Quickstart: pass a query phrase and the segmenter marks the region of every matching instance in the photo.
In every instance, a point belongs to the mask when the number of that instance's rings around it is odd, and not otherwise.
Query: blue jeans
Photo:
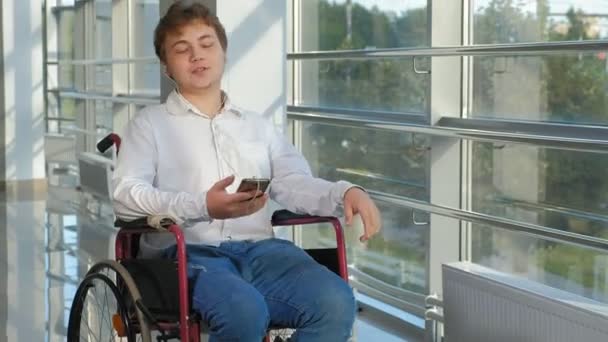
[[[350,337],[355,317],[355,301],[352,290],[345,281],[325,267],[318,264],[304,251],[289,241],[278,239],[269,239],[260,241],[239,241],[222,243],[219,247],[187,245],[189,277],[195,280],[193,292],[193,308],[199,312],[203,320],[210,328],[210,342],[225,341],[237,341],[258,342],[262,340],[269,326],[279,325],[297,329],[291,340],[300,342],[345,341]],[[175,257],[175,246],[166,251],[166,257]]]

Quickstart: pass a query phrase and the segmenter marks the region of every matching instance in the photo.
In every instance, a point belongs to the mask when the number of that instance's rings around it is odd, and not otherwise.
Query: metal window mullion
[[[113,0],[112,5],[112,60],[118,60],[130,58],[132,54],[130,47],[130,38],[133,34],[132,22],[131,17],[134,13],[133,8],[136,2],[127,0]],[[133,69],[132,64],[126,63],[112,64],[112,92],[113,96],[120,94],[130,94],[132,89]],[[127,124],[130,116],[131,105],[118,102],[112,103],[112,130],[120,134]]]
[[[91,3],[81,2],[77,2],[75,5],[74,18],[74,26],[73,45],[74,53],[73,58],[84,59],[87,55],[86,43],[87,39],[86,33],[87,20],[85,20],[87,13],[87,7]],[[87,107],[85,101],[75,101],[75,110],[77,114],[83,113],[81,115],[76,115],[76,126],[77,128],[86,130],[87,119],[86,117]],[[73,71],[74,75],[74,87],[80,91],[85,92],[87,88],[87,83],[86,70],[82,67],[74,67]],[[76,155],[86,151],[87,138],[84,136],[76,136]]]
[[[433,137],[431,141],[429,177],[430,181],[429,196],[430,203],[457,208],[461,208],[461,141],[457,139]],[[442,264],[460,260],[460,220],[431,213],[428,234],[427,259],[427,294],[442,296]],[[455,116],[460,117],[462,109],[462,58],[457,56],[433,58],[431,60],[430,122],[432,126],[448,113]],[[431,15],[431,46],[462,46],[462,21],[463,6],[462,2],[451,0],[436,0],[432,2]],[[433,321],[427,320],[425,326],[425,342],[437,341],[441,334],[441,329]]]
[[[44,65],[43,66],[43,77],[42,81],[44,101],[45,133],[49,131],[48,121],[49,115],[49,93],[47,92],[49,80],[49,73],[52,72],[57,75],[57,68],[46,63],[48,61],[50,52],[57,54],[58,48],[57,40],[59,35],[57,33],[57,20],[51,13],[50,9],[56,4],[54,0],[42,0],[42,7],[43,11],[42,18],[42,30],[43,38],[42,42],[43,46],[42,49]],[[57,77],[53,77],[56,81]]]
[[[304,35],[303,22],[303,16],[306,11],[302,7],[307,5],[303,0],[293,0],[292,3],[291,13],[293,22],[292,28],[293,32],[291,50],[293,52],[301,51],[303,48]],[[303,97],[304,86],[303,73],[303,63],[299,61],[293,61],[291,66],[292,74],[292,86],[290,104],[295,104],[300,102]],[[302,151],[303,139],[303,123],[296,120],[291,120],[292,143],[300,152]],[[294,226],[292,229],[292,238],[295,245],[302,246],[303,242],[303,234],[302,229],[298,229]],[[308,84],[307,87],[313,87],[318,82],[312,82],[315,84]],[[318,75],[314,74],[310,77],[318,77]],[[313,24],[308,27],[312,28]]]
[[[296,26],[297,22],[297,16],[296,14],[300,12],[300,5],[299,0],[292,0],[287,2],[287,15],[291,20],[287,28],[287,43],[289,53],[297,51],[297,42],[299,42],[299,37],[300,29]],[[287,105],[293,104],[295,103],[296,93],[298,90],[298,83],[296,67],[300,62],[296,61],[290,63],[286,60],[288,74],[287,79],[292,81],[287,84]],[[289,120],[286,115],[285,120],[287,124],[287,133],[293,145],[298,147],[297,140],[299,137],[299,125],[297,121],[293,120]],[[301,246],[302,242],[301,230],[296,230],[295,227],[291,227],[290,235],[293,243]]]
[[[96,58],[96,32],[98,28],[97,26],[95,2],[93,1],[87,1],[85,4],[85,32],[86,38],[85,47],[86,51],[85,58],[90,59]],[[92,100],[86,100],[86,106],[85,125],[84,130],[91,131],[96,131],[96,101]],[[85,86],[86,92],[95,91],[96,75],[96,65],[88,65],[84,66],[86,77]],[[85,151],[90,152],[95,151],[96,139],[91,136],[85,136],[86,141],[85,146]]]
[[[461,208],[465,210],[472,210],[472,180],[473,146],[474,142],[470,140],[462,140],[461,149],[462,162],[461,175]],[[468,118],[472,112],[473,98],[473,82],[474,78],[473,57],[465,55],[462,59],[462,101],[461,118]],[[473,41],[473,4],[468,0],[462,0],[462,35],[463,45],[471,45]],[[472,225],[470,221],[461,221],[460,244],[460,260],[470,260],[472,251],[472,242],[471,237],[472,229]]]

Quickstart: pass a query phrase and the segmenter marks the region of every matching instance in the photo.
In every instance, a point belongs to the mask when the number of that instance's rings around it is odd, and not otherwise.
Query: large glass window
[[[133,20],[133,31],[135,35],[131,41],[131,57],[136,58],[152,58],[151,60],[139,62],[133,64],[133,85],[131,90],[131,94],[150,95],[160,96],[160,82],[161,78],[160,65],[156,57],[153,44],[153,35],[159,16],[159,0],[137,0],[135,3],[135,8]]]
[[[532,121],[548,121],[560,123],[593,124],[608,125],[608,61],[604,52],[588,53],[522,57],[475,57],[474,62],[474,86],[472,116],[477,117]]]
[[[608,155],[604,153],[565,150],[509,143],[473,142],[471,150],[472,164],[470,186],[471,209],[477,212],[564,231],[608,239],[608,183],[604,176],[608,163]],[[608,125],[608,99],[605,94],[608,84],[606,52],[593,52],[540,54],[536,56],[474,57],[471,117],[477,118],[559,123],[566,135],[570,124],[604,126]],[[490,226],[474,224],[472,230],[472,261],[506,272],[512,273],[562,289],[602,301],[608,301],[606,270],[607,254],[494,228]],[[604,1],[541,0],[536,1],[474,0],[473,42],[477,44],[572,41],[608,39],[608,9]]]
[[[310,164],[314,173],[323,178],[334,181],[344,179],[360,185],[366,188],[416,199],[428,201],[428,169],[429,157],[428,153],[429,139],[424,136],[392,131],[338,126],[312,123],[302,123],[302,152]]]
[[[392,1],[380,0],[340,0],[336,1],[318,0],[302,1],[301,17],[306,19],[307,27],[302,32],[302,37],[306,39],[303,50],[307,51],[356,49],[371,48],[386,48],[428,45],[427,10],[427,0]]]
[[[604,176],[608,163],[608,154],[550,149],[521,145],[479,142],[473,144],[472,199],[472,210],[495,216],[585,235],[608,239],[608,183]],[[472,239],[472,261],[506,272],[510,272],[563,289],[603,301],[608,301],[606,270],[608,255],[569,245],[547,241],[486,226],[474,225]]]
[[[507,143],[474,142],[471,149],[471,207],[474,211],[579,234],[608,239],[608,183],[603,176],[608,165],[608,155],[604,153],[565,150]],[[598,52],[550,53],[533,56],[477,57],[473,58],[473,104],[469,115],[477,118],[560,123],[566,132],[570,124],[604,126],[608,124],[606,88],[608,84],[606,53]],[[580,247],[549,241],[474,223],[472,230],[472,261],[506,272],[517,274],[562,289],[602,301],[608,301],[608,287],[606,279],[606,254]],[[474,0],[473,42],[479,44],[579,41],[605,39],[608,35],[608,8],[600,1],[542,0],[534,1],[488,1]]]
[[[316,176],[331,180],[347,180],[371,190],[423,201],[429,201],[429,155],[430,137],[389,129],[379,129],[356,125],[346,126],[304,121],[297,121],[299,146]],[[415,71],[412,57],[384,59],[371,58],[320,60],[299,60],[291,62],[299,74],[298,82],[295,86],[293,105],[318,107],[322,110],[356,110],[363,121],[375,118],[369,111],[429,115],[430,75],[424,72],[430,68],[430,58],[417,58]],[[428,46],[427,1],[316,1],[297,1],[301,24],[297,51],[321,51]],[[414,293],[421,298],[428,292],[428,216],[398,205],[378,202],[384,225],[383,231],[364,245],[359,242],[361,224],[355,224],[355,229],[346,229],[349,263],[355,284],[361,284],[360,291],[366,292],[365,288],[390,289],[390,296],[399,301]],[[330,243],[332,231],[327,229],[315,230],[306,228],[302,234],[304,247]]]
[[[509,0],[471,0],[474,10],[474,22],[473,35],[475,44],[517,43],[524,42],[555,41],[571,41],[601,39],[608,38],[608,7],[604,0],[531,0],[527,1]]]
[[[474,59],[474,99],[472,115],[478,117],[503,118],[507,119],[607,125],[608,121],[608,99],[606,92],[608,85],[608,61],[605,51],[585,54],[564,54],[529,57],[520,56],[491,58],[479,57]],[[608,6],[602,1],[544,0],[526,1],[474,0],[473,42],[477,44],[595,40],[608,38]]]
[[[315,116],[296,123],[296,140],[316,175],[331,180],[345,179],[368,189],[409,200],[432,201],[430,207],[440,205],[548,228],[608,239],[608,183],[603,175],[608,167],[608,155],[604,153],[567,150],[529,144],[482,141],[473,140],[463,145],[457,140],[409,133],[415,129],[390,124],[380,125],[371,112],[416,113],[431,118],[452,117],[535,123],[539,127],[558,124],[568,134],[570,125],[608,127],[608,60],[606,51],[580,51],[473,56],[455,64],[452,57],[409,57],[392,58],[364,57],[364,50],[379,48],[429,47],[431,38],[428,18],[446,18],[440,10],[427,8],[427,1],[319,1],[294,1],[295,52],[322,52],[344,50],[362,50],[356,59],[333,59],[295,58],[290,61],[293,72],[293,106],[317,107]],[[429,259],[445,257],[441,248],[455,249],[454,262],[460,253],[468,260],[525,277],[598,300],[608,301],[606,269],[608,254],[528,235],[517,234],[488,225],[463,224],[473,230],[463,241],[430,241],[429,216],[405,206],[384,203],[378,195],[385,231],[364,246],[356,242],[357,232],[349,232],[349,260],[355,281],[376,289],[389,286],[422,294],[441,287],[429,283],[440,277],[429,268]],[[470,0],[453,17],[458,18],[471,7],[471,18],[462,29],[472,44],[502,44],[566,42],[608,39],[608,9],[602,1],[546,0]],[[304,232],[304,245],[329,238],[330,232]],[[425,71],[435,72],[448,65],[462,70],[462,74],[432,76]],[[356,111],[360,124],[351,121],[342,127],[339,113],[352,115]],[[440,42],[452,35],[436,26],[433,35]],[[460,88],[447,91],[443,84],[430,84],[438,80]],[[409,125],[413,116],[392,116]],[[432,23],[454,27],[455,23]],[[453,172],[462,176],[450,178]]]
[[[382,130],[356,128],[310,123],[301,123],[303,136],[302,152],[310,164],[314,174],[328,180],[347,180],[369,189],[398,195],[428,201],[427,173],[428,161],[428,146],[429,142],[427,137]],[[376,280],[406,290],[424,293],[426,282],[426,250],[428,235],[428,222],[422,224],[415,219],[416,215],[411,209],[380,203],[384,225],[382,233],[373,239],[365,247],[357,241],[362,232],[354,230],[347,230],[349,259],[352,267]],[[331,229],[317,235],[305,231],[305,243],[317,243],[324,238],[331,238]],[[370,281],[368,276],[358,281]]]
[[[75,59],[74,42],[75,38],[74,34],[75,24],[75,12],[73,8],[68,7],[55,11],[55,17],[57,20],[58,25],[57,40],[58,44],[57,49],[57,61],[61,62],[70,61]],[[59,66],[59,75],[49,75],[53,80],[56,76],[58,79],[58,84],[59,88],[75,88],[75,77],[74,66],[70,64]]]
[[[47,127],[50,132],[77,135],[77,151],[83,151],[92,148],[100,135],[113,131],[121,131],[121,127],[140,107],[128,102],[131,97],[134,103],[149,102],[151,98],[160,100],[160,83],[161,75],[158,61],[155,57],[153,45],[153,32],[159,18],[159,0],[86,0],[84,1],[61,1],[49,8],[47,22],[52,24],[48,34],[57,34],[57,47],[49,43],[47,56],[49,65],[47,83],[50,89],[47,95]],[[123,72],[116,75],[111,74],[118,64]],[[128,31],[117,33],[116,25],[127,28]],[[120,101],[115,101],[116,97],[120,97]]]
[[[94,53],[95,59],[102,60],[112,59],[112,0],[96,0],[94,10],[95,15],[94,24],[94,34],[95,38],[94,45]],[[106,64],[92,65],[94,77],[93,89],[100,92],[112,92],[112,65]]]
[[[510,273],[557,288],[603,302],[608,302],[608,252],[601,252],[567,244],[555,242],[507,231],[484,225],[473,225],[472,232],[472,261],[500,271]]]
[[[108,101],[93,101],[94,102],[96,125],[96,132],[100,137],[113,131],[113,109],[112,102]]]
[[[427,113],[429,75],[414,72],[414,62],[412,58],[401,59],[376,59],[305,61],[298,61],[302,79],[300,95],[294,99],[297,105],[328,107],[377,111]],[[390,1],[335,1],[316,0],[300,2],[300,15],[306,23],[301,26],[299,51],[318,51],[407,47],[428,45],[426,0],[400,2]],[[423,69],[428,69],[429,61],[421,58],[416,61]]]
[[[608,238],[608,182],[605,178],[605,171],[608,167],[608,154],[540,148],[526,145],[475,142],[473,147],[472,196],[473,210],[483,213],[586,235]]]
[[[419,74],[414,71],[412,58],[398,59],[366,60],[304,61],[299,62],[304,80],[301,98],[296,99],[297,104],[305,106],[343,108],[347,109],[415,113],[423,114],[428,112],[427,93],[430,83],[429,74]],[[421,59],[416,62],[423,65],[425,60]]]

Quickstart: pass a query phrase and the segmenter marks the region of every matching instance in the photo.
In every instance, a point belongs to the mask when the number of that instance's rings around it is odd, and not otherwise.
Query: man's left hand
[[[379,210],[366,192],[359,188],[355,187],[348,189],[344,196],[344,208],[346,223],[347,225],[351,225],[352,221],[354,215],[359,214],[361,217],[364,227],[364,233],[360,238],[360,242],[365,242],[379,231],[381,227],[381,220]]]

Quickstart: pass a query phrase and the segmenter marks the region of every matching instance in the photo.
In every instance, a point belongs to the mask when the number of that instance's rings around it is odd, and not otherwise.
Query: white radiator
[[[444,329],[447,342],[529,342],[571,342],[575,341],[594,342],[608,342],[608,305],[520,278],[505,274],[474,264],[463,262],[443,265],[443,285]]]

